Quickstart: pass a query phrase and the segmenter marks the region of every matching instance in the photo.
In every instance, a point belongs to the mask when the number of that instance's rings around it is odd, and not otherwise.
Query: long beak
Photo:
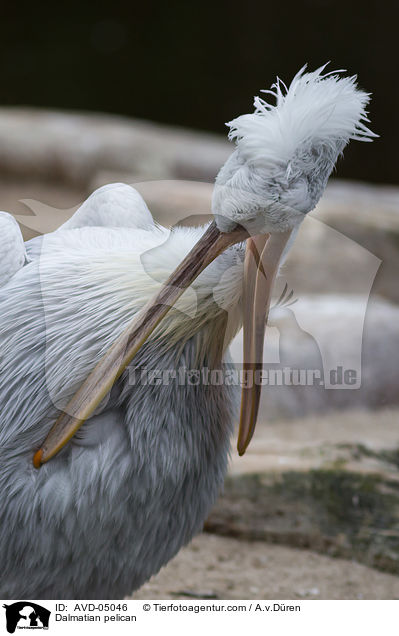
[[[247,379],[242,388],[240,421],[237,448],[240,456],[244,454],[254,433],[259,407],[261,392],[261,382],[256,373],[263,369],[263,356],[264,338],[273,286],[282,254],[292,232],[290,231],[271,235],[258,236],[248,239],[244,267],[243,316],[244,371]]]
[[[150,301],[136,317],[130,325],[119,337],[93,370],[52,427],[40,449],[34,455],[33,464],[37,468],[57,454],[95,410],[153,331],[190,284],[212,261],[228,247],[247,238],[249,234],[240,226],[229,233],[221,233],[213,221],[205,233],[187,256],[169,278],[155,298]]]
[[[221,233],[214,221],[191,251],[169,278],[156,296],[143,309],[119,337],[93,370],[56,421],[39,450],[34,454],[33,463],[37,469],[57,454],[93,413],[151,334],[185,290],[206,267],[220,254],[233,244],[248,239],[244,269],[244,367],[253,372],[261,368],[265,327],[273,284],[281,255],[291,232],[248,238],[247,232],[239,226],[230,233]],[[260,398],[260,384],[253,382],[251,387],[243,389],[238,448],[240,456],[245,452],[254,431]]]

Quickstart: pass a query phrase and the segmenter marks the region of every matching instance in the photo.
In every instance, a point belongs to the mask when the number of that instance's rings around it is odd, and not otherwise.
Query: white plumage
[[[40,443],[49,425],[111,343],[197,241],[203,228],[177,228],[173,233],[152,223],[149,229],[135,228],[135,208],[130,209],[129,227],[120,228],[119,208],[124,212],[126,197],[137,200],[139,224],[145,204],[138,193],[127,186],[116,184],[93,194],[90,202],[109,196],[113,204],[108,221],[111,227],[98,227],[106,221],[102,215],[97,221],[92,205],[87,221],[96,225],[87,227],[81,210],[77,212],[78,228],[60,230],[44,237],[38,254],[36,239],[36,259],[21,269],[0,291],[0,332],[1,354],[0,496],[1,502],[0,552],[2,560],[1,598],[118,598],[138,587],[198,531],[222,484],[226,468],[233,412],[231,387],[207,387],[200,391],[172,382],[160,392],[156,386],[130,386],[128,370],[114,388],[109,401],[85,424],[68,447],[57,457],[37,471],[32,464],[32,452]],[[194,320],[190,318],[191,309],[181,298],[181,309],[162,324],[157,336],[143,348],[134,365],[152,369],[197,368],[214,365],[213,353],[220,348],[220,332],[212,328],[223,323],[223,310],[213,302],[212,291],[225,270],[238,261],[236,253],[224,255],[205,271],[194,286],[203,300]],[[228,298],[236,299],[239,274],[224,290]],[[143,253],[147,256],[145,270],[140,258]],[[179,341],[179,351],[170,344]],[[149,257],[155,248],[153,262]]]
[[[176,378],[167,384],[131,384],[128,368],[96,411],[64,449],[37,471],[32,464],[32,456],[52,423],[108,348],[199,239],[204,228],[176,228],[171,232],[155,224],[140,194],[121,183],[98,189],[60,230],[27,244],[29,263],[23,268],[26,253],[14,222],[7,216],[0,217],[8,233],[0,235],[3,273],[0,289],[0,506],[2,521],[0,528],[1,596],[5,598],[120,598],[142,584],[176,553],[199,530],[222,485],[227,466],[231,432],[237,406],[236,391],[228,385],[180,385]],[[237,148],[219,174],[212,206],[221,229],[229,229],[238,221],[263,232],[295,227],[320,196],[337,157],[350,138],[367,139],[373,136],[363,124],[367,96],[355,88],[354,80],[322,75],[320,70],[312,74],[299,73],[284,96],[277,83],[275,108],[257,99],[255,113],[233,120],[231,137],[237,139]],[[244,246],[230,247],[202,273],[148,339],[130,365],[131,370],[145,367],[150,370],[219,368],[227,345],[241,325]]]
[[[147,229],[154,224],[152,216],[144,200],[136,190],[122,183],[104,185],[97,189],[80,207],[73,216],[60,227],[59,231],[91,226],[102,227],[113,227]]]
[[[4,285],[24,264],[26,260],[26,252],[22,236],[17,222],[11,215],[5,212],[0,212],[0,238],[1,242],[0,261],[0,286]]]
[[[236,141],[236,149],[218,174],[213,199],[213,209],[219,228],[227,232],[238,222],[254,233],[285,231],[298,226],[308,212],[314,208],[321,196],[339,155],[351,139],[370,141],[377,136],[366,127],[367,118],[365,108],[369,100],[369,95],[358,89],[354,77],[339,77],[337,71],[323,75],[324,66],[311,73],[304,73],[304,67],[293,79],[288,89],[279,79],[271,91],[263,91],[275,98],[276,104],[272,105],[257,96],[254,101],[255,113],[243,115],[229,122],[230,131],[229,138]]]

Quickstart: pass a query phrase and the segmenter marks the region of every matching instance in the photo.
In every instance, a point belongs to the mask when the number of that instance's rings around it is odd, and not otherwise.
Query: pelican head
[[[313,209],[321,197],[339,155],[351,139],[371,141],[376,135],[367,128],[364,122],[368,122],[365,109],[370,96],[356,87],[356,77],[339,77],[338,71],[322,75],[323,67],[311,73],[305,73],[305,66],[294,78],[288,88],[279,80],[268,90],[262,92],[274,96],[276,104],[272,105],[259,97],[254,99],[255,112],[238,117],[227,124],[230,128],[229,139],[236,141],[236,148],[217,176],[212,205],[218,227],[225,232],[231,231],[237,223],[243,225],[252,235],[287,231],[297,227],[307,213]]]
[[[238,117],[229,123],[229,137],[237,146],[217,176],[212,203],[214,220],[196,245],[167,281],[159,293],[142,311],[96,367],[55,424],[33,461],[37,468],[57,452],[92,413],[151,333],[183,292],[209,263],[233,243],[246,241],[243,290],[244,366],[249,370],[255,370],[261,364],[265,329],[274,279],[300,224],[308,212],[314,208],[322,195],[338,157],[350,140],[371,141],[376,135],[367,128],[366,108],[370,96],[357,88],[356,77],[341,77],[340,71],[323,74],[325,66],[307,74],[303,67],[287,87],[279,80],[265,93],[275,99],[274,105],[259,97],[254,98],[255,112]],[[260,387],[253,382],[250,388],[243,388],[238,443],[239,454],[244,453],[254,432],[260,399]]]
[[[255,113],[242,115],[227,124],[230,128],[229,139],[236,141],[236,148],[217,176],[212,204],[216,225],[223,233],[229,233],[238,225],[245,227],[250,237],[247,241],[245,267],[243,328],[244,332],[244,367],[254,372],[262,361],[264,336],[273,282],[280,262],[285,256],[305,215],[315,208],[325,189],[329,177],[340,154],[351,139],[370,141],[376,136],[364,123],[369,121],[365,110],[370,96],[356,87],[356,77],[339,77],[340,71],[323,74],[324,66],[311,73],[305,73],[305,66],[298,72],[288,88],[278,79],[270,90],[262,91],[275,98],[275,106],[256,96],[254,101]],[[245,452],[254,431],[260,398],[260,387],[253,384],[252,389],[243,389],[238,444],[239,454]]]

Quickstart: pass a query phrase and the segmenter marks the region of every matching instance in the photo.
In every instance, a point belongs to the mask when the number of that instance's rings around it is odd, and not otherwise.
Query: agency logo
[[[49,619],[51,612],[47,609],[30,601],[21,601],[9,605],[5,604],[3,606],[6,612],[6,627],[8,632],[12,634],[14,633],[16,629],[48,629]]]

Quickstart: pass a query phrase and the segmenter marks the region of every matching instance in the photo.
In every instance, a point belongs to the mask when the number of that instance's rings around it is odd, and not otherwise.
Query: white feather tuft
[[[337,71],[322,75],[324,66],[311,73],[304,73],[304,66],[294,78],[287,89],[279,78],[270,90],[260,91],[275,96],[276,104],[272,105],[259,97],[254,98],[255,113],[239,116],[227,124],[230,128],[229,140],[235,139],[240,150],[250,159],[264,161],[268,158],[275,161],[289,161],[301,147],[307,145],[314,146],[320,143],[334,145],[347,144],[350,139],[370,142],[376,135],[363,123],[369,121],[365,109],[369,101],[369,95],[356,87],[356,76],[339,78]]]
[[[227,124],[230,128],[229,139],[236,141],[236,150],[223,167],[217,177],[213,203],[213,212],[226,218],[217,220],[220,229],[231,229],[232,222],[239,222],[257,231],[282,231],[299,224],[304,214],[313,209],[321,196],[339,155],[350,140],[369,141],[378,136],[365,125],[369,121],[365,109],[369,101],[369,94],[357,88],[356,77],[339,77],[340,70],[323,74],[324,66],[313,72],[305,73],[305,66],[298,72],[288,88],[279,78],[270,90],[262,91],[273,96],[276,101],[275,105],[255,96],[255,112],[238,117]]]

